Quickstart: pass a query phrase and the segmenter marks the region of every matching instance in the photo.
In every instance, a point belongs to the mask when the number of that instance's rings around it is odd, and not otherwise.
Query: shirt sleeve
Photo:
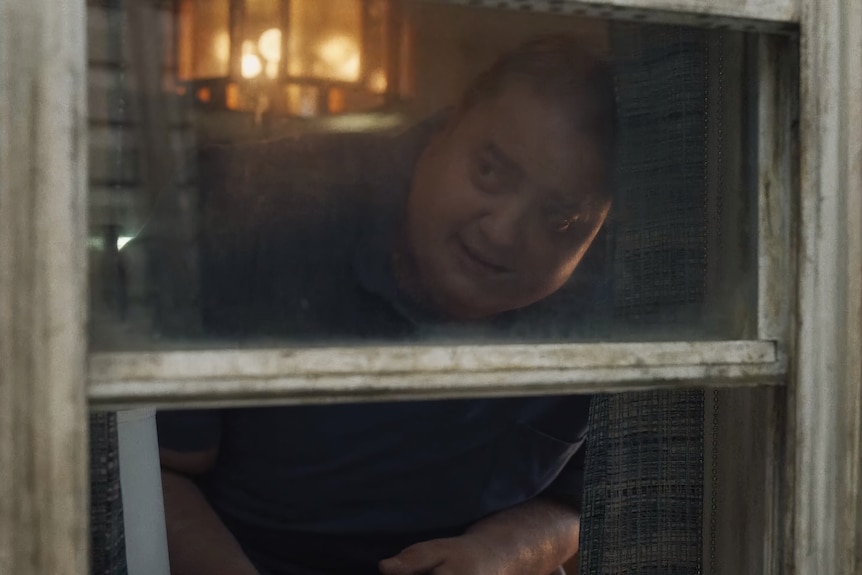
[[[544,491],[543,495],[558,502],[571,505],[581,514],[583,510],[586,440],[584,439],[565,466],[548,488]]]
[[[223,410],[159,410],[157,414],[157,427],[159,447],[174,451],[186,453],[211,450],[218,447],[221,440],[223,421]]]

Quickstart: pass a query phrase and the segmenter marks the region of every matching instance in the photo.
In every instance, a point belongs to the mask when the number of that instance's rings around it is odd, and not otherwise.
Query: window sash
[[[704,513],[704,575],[728,573],[779,575],[787,566],[784,555],[791,541],[786,530],[790,509],[785,503],[791,495],[788,482],[793,475],[788,463],[788,442],[786,437],[789,388],[735,390],[732,394],[714,392],[705,394],[704,447],[709,456],[704,458],[706,483]],[[758,286],[758,334],[760,338],[777,340],[779,358],[789,357],[789,343],[792,339],[795,280],[792,232],[798,207],[797,195],[784,192],[798,189],[797,173],[798,157],[797,140],[792,136],[798,116],[798,44],[795,37],[773,35],[758,37],[756,59],[758,77],[757,106],[759,190]],[[753,534],[740,538],[739,533]]]
[[[379,400],[522,394],[575,393],[709,386],[781,385],[786,373],[786,362],[778,356],[776,343],[769,341],[742,341],[734,342],[699,342],[454,346],[401,346],[271,350],[93,354],[89,371],[89,399],[93,407],[114,409],[142,404],[166,407]]]
[[[513,0],[419,0],[427,2],[438,2],[458,4],[483,5],[496,8],[503,7],[541,11],[552,11],[607,18],[655,22],[659,23],[715,27],[753,31],[776,32],[794,30],[800,19],[800,0],[534,0],[527,4]]]
[[[779,341],[779,354],[786,355],[793,331],[796,266],[794,235],[794,226],[798,208],[798,175],[797,171],[799,151],[796,126],[799,110],[798,42],[794,39],[777,36],[761,36],[757,43],[757,104],[758,141],[757,148],[758,174],[758,295],[757,314],[758,338]]]

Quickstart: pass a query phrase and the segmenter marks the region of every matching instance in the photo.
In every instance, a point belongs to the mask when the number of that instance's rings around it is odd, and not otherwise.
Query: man
[[[564,286],[604,222],[610,205],[609,180],[614,126],[613,85],[603,64],[565,36],[532,41],[502,58],[473,84],[457,108],[389,142],[352,141],[334,146],[282,141],[218,151],[207,161],[203,312],[208,330],[230,337],[270,335],[309,341],[402,340],[505,329],[507,315],[546,298]],[[290,407],[159,413],[159,427],[170,554],[173,574],[322,574],[446,575],[482,574],[547,575],[577,552],[587,398],[576,396]],[[337,166],[349,175],[340,180],[327,167]]]

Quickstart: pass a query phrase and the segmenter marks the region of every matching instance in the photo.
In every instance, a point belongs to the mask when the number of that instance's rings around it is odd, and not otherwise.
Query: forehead
[[[517,165],[525,179],[538,188],[554,194],[570,196],[574,195],[594,194],[596,189],[604,189],[607,159],[602,157],[601,148],[594,135],[578,129],[576,120],[577,102],[569,111],[562,105],[538,94],[530,87],[521,83],[509,83],[498,95],[478,103],[464,113],[453,134],[460,143],[474,150],[490,148],[500,152]]]

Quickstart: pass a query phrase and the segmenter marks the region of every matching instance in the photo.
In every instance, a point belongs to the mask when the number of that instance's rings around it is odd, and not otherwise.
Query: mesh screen
[[[594,399],[587,456],[586,503],[582,520],[580,572],[588,574],[692,574],[701,572],[702,551],[703,465],[703,391],[666,392],[662,391],[603,396]]]
[[[134,123],[131,117],[126,66],[128,62],[128,45],[122,1],[88,2],[88,75],[90,122],[90,195],[98,200],[128,196],[123,191],[139,178],[138,167],[133,155],[129,153],[129,141],[126,137],[133,129]],[[123,507],[120,481],[117,418],[115,413],[92,413],[89,420],[90,472],[90,574],[95,575],[125,575],[127,571]],[[109,201],[110,206],[91,207],[91,213],[105,212],[105,222],[122,220],[124,210],[115,201]],[[110,291],[102,285],[91,297],[103,297]]]
[[[90,529],[91,575],[125,575],[127,571],[126,566],[123,507],[121,494],[116,413],[97,413],[90,416]]]
[[[703,303],[706,292],[708,206],[706,183],[707,76],[705,35],[699,31],[679,29],[618,26],[612,35],[616,61],[621,135],[617,169],[618,211],[623,213],[616,218],[614,311],[619,316],[630,319],[666,312],[667,307]]]
[[[612,36],[617,63],[621,140],[617,181],[622,211],[633,216],[615,221],[616,266],[613,308],[616,315],[631,321],[705,302],[706,292],[709,217],[716,214],[707,203],[708,45],[705,35],[684,29],[619,26]],[[692,574],[701,572],[703,494],[703,391],[662,391],[595,397],[592,407],[586,478],[586,506],[582,524],[580,572],[590,574]]]

